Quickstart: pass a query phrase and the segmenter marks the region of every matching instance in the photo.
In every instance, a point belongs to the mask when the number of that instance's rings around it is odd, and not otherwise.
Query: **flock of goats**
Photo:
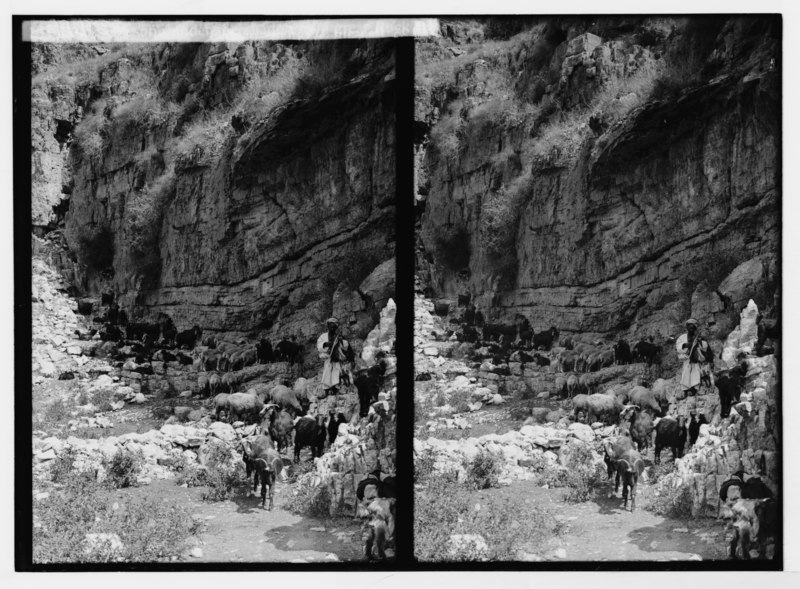
[[[472,360],[491,362],[500,373],[508,374],[507,362],[530,363],[555,373],[555,396],[566,398],[564,404],[572,408],[572,419],[577,422],[618,425],[620,434],[617,438],[603,440],[603,452],[609,478],[615,477],[615,494],[623,482],[623,508],[627,508],[628,489],[631,497],[631,512],[635,509],[637,483],[645,467],[644,455],[654,446],[653,462],[658,465],[662,449],[671,449],[674,460],[682,457],[686,448],[695,445],[702,425],[708,423],[706,415],[691,410],[688,424],[685,416],[670,414],[672,384],[660,377],[649,386],[646,378],[640,377],[632,385],[622,385],[600,392],[594,392],[602,383],[597,372],[603,368],[640,362],[647,363],[649,375],[660,375],[664,349],[652,341],[639,341],[632,346],[622,338],[612,346],[597,342],[582,342],[573,336],[561,337],[556,326],[536,334],[525,317],[518,314],[512,324],[491,324],[465,299],[458,304],[466,308],[460,317],[450,319],[451,328],[443,334],[449,340],[474,344]],[[750,558],[749,547],[753,535],[758,543],[760,557],[764,558],[768,539],[774,537],[778,525],[777,504],[772,492],[757,476],[746,477],[744,472],[737,472],[721,487],[720,498],[724,502],[737,499],[755,499],[753,525],[734,525],[734,537],[730,546],[730,556],[735,557],[740,546],[742,558]],[[726,418],[744,390],[748,368],[746,359],[741,357],[739,363],[731,368],[717,371],[705,385],[710,390],[716,388],[720,399],[721,417]],[[778,338],[775,320],[759,321],[756,353],[760,355],[767,351],[764,347],[765,338]],[[540,421],[551,412],[545,407],[533,407],[527,423]],[[444,319],[451,313],[451,305],[446,302],[435,302],[433,311]],[[742,514],[738,514],[740,523],[748,519]],[[729,497],[731,487],[739,491]]]
[[[274,487],[283,467],[281,453],[293,446],[295,463],[299,462],[302,448],[310,448],[312,459],[322,456],[327,441],[329,449],[334,443],[342,425],[349,422],[342,412],[308,414],[315,400],[307,379],[301,376],[293,382],[284,377],[280,382],[244,382],[243,368],[257,364],[286,362],[302,371],[304,348],[294,337],[281,339],[274,347],[263,337],[255,346],[226,342],[214,336],[204,336],[199,326],[179,332],[170,317],[162,313],[154,323],[131,322],[109,292],[101,296],[101,307],[92,320],[97,327],[86,332],[75,332],[80,339],[98,338],[103,342],[95,353],[115,361],[121,367],[131,360],[130,369],[145,374],[154,374],[152,361],[163,362],[164,370],[170,361],[198,370],[197,392],[208,398],[218,421],[224,413],[228,423],[255,423],[257,435],[243,439],[241,449],[248,479],[254,474],[253,492],[261,482],[261,506],[265,508],[268,488],[269,510],[274,507]],[[356,496],[370,517],[365,543],[365,557],[386,559],[386,548],[393,545],[396,489],[394,476],[383,476],[379,467],[359,482]],[[380,351],[376,364],[355,374],[352,383],[358,392],[359,406],[350,419],[354,424],[366,416],[370,420],[378,449],[385,447],[384,424],[393,418],[393,412],[378,400],[384,381],[386,366]],[[78,312],[88,317],[96,310],[94,301],[84,299],[78,302]]]

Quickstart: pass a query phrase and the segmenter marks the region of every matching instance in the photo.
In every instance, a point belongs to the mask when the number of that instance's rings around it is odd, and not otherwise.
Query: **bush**
[[[331,498],[327,484],[321,484],[316,486],[312,486],[310,476],[301,476],[294,488],[292,496],[287,505],[287,509],[293,513],[320,518],[329,517],[330,513]]]
[[[94,394],[92,398],[92,403],[98,408],[97,412],[104,412],[111,411],[112,409],[111,405],[114,400],[114,393],[110,390],[101,390]]]
[[[418,491],[415,496],[414,521],[415,557],[422,561],[464,561],[479,558],[502,561],[517,560],[519,549],[536,550],[553,537],[562,533],[563,525],[544,507],[520,498],[511,499],[472,493],[463,485],[457,484],[453,477],[432,477],[424,488]],[[487,543],[487,551],[482,554],[452,552],[450,536],[454,534],[473,534],[481,536]]]
[[[429,448],[423,452],[414,456],[414,483],[425,483],[431,475],[435,473],[434,465],[435,463],[435,453]]]
[[[485,489],[499,486],[499,476],[502,472],[502,466],[500,458],[490,452],[483,450],[471,460],[465,460],[463,464],[466,473],[467,481],[467,485],[475,489]]]
[[[226,444],[221,443],[210,446],[206,462],[205,482],[207,489],[202,498],[207,501],[222,501],[230,498],[247,483],[243,462],[232,455]]]
[[[691,489],[687,486],[680,485],[676,488],[669,484],[663,484],[655,493],[653,499],[644,508],[656,514],[669,518],[686,519],[692,517],[692,513],[693,499]]]
[[[74,473],[67,478],[63,489],[53,491],[48,499],[35,502],[33,510],[34,519],[33,534],[33,563],[95,562],[121,561],[126,562],[145,562],[168,561],[174,556],[180,556],[187,546],[187,540],[201,531],[202,524],[194,520],[184,507],[169,506],[152,498],[129,497],[123,502],[91,477],[81,473]],[[88,551],[84,539],[88,533],[116,534],[122,544],[118,550],[103,549]]]
[[[67,482],[74,473],[74,465],[77,454],[76,450],[72,447],[67,447],[54,459],[50,469],[50,475],[53,482],[61,484]]]
[[[595,489],[604,484],[606,472],[604,466],[594,462],[591,448],[578,443],[571,448],[562,480],[562,484],[552,486],[565,486],[568,490],[564,497],[565,501],[576,503],[586,501],[593,496]]]
[[[105,464],[108,484],[115,488],[123,488],[136,485],[138,475],[141,471],[144,463],[144,457],[141,450],[135,452],[120,447],[116,452],[112,458]]]
[[[105,144],[105,139],[108,120],[106,118],[104,112],[106,108],[107,104],[105,100],[97,100],[90,107],[90,111],[76,126],[73,132],[74,144],[84,156],[93,159],[97,158],[102,152]]]

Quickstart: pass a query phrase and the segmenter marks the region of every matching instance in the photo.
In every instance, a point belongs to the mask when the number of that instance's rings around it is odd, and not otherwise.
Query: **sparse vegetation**
[[[425,487],[419,490],[415,497],[414,520],[415,557],[423,561],[457,561],[480,560],[500,561],[517,560],[519,551],[524,545],[526,550],[535,550],[563,531],[563,526],[548,509],[533,502],[509,499],[472,491],[456,481],[455,476],[439,475],[426,479]],[[482,538],[486,545],[486,550],[475,550],[475,543],[455,544],[451,538],[454,534],[467,535]]]
[[[49,497],[34,503],[33,514],[33,561],[38,563],[97,562],[147,562],[168,561],[173,557],[179,557],[187,547],[187,540],[201,531],[202,524],[194,520],[185,508],[166,504],[154,499],[132,496],[120,501],[115,493],[98,483],[91,474],[74,472],[60,479],[63,488],[52,491]],[[111,541],[91,543],[87,540],[87,534],[106,534]]]
[[[228,446],[223,443],[210,445],[205,467],[205,483],[207,489],[202,498],[208,501],[222,501],[230,498],[247,484],[243,462],[232,455]]]
[[[309,476],[305,480],[295,486],[292,496],[287,505],[287,509],[296,514],[302,514],[311,517],[328,517],[330,514],[330,506],[331,500],[328,486],[324,484],[314,486],[311,481]]]
[[[142,469],[144,462],[144,457],[141,451],[133,451],[123,448],[119,448],[110,460],[106,462],[105,466],[107,474],[107,483],[115,488],[124,488],[136,485],[138,476]]]
[[[488,451],[482,450],[471,460],[465,460],[463,465],[466,473],[467,481],[467,485],[478,490],[499,486],[499,477],[502,472],[502,468],[501,459],[497,456]]]
[[[691,490],[689,487],[682,485],[676,487],[668,483],[661,485],[645,508],[653,513],[667,517],[679,519],[686,519],[692,517],[692,508],[693,502]]]

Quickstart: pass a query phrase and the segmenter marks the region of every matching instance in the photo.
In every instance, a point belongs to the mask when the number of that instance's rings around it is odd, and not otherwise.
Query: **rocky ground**
[[[739,353],[745,353],[749,366],[746,391],[727,419],[720,418],[718,394],[704,388],[699,396],[685,398],[674,376],[666,379],[665,385],[670,392],[670,414],[687,416],[690,411],[706,414],[709,424],[702,426],[698,440],[682,459],[673,462],[669,451],[662,452],[662,465],[655,465],[652,446],[645,456],[647,465],[639,486],[636,512],[622,510],[621,493],[613,494],[613,484],[605,482],[601,441],[620,434],[617,426],[573,422],[570,401],[556,395],[555,379],[565,376],[548,367],[514,363],[494,365],[477,358],[472,346],[447,339],[447,319],[433,315],[433,302],[418,296],[415,311],[416,422],[414,447],[415,459],[429,460],[435,473],[455,473],[459,481],[469,482],[469,463],[487,451],[499,461],[498,488],[474,491],[474,500],[482,503],[497,494],[513,502],[530,501],[552,511],[563,525],[558,535],[530,550],[522,545],[512,558],[526,560],[702,560],[726,558],[727,521],[720,519],[719,485],[738,469],[758,475],[777,492],[775,385],[777,369],[774,356],[757,357],[752,353],[755,340],[755,304],[743,310],[740,325],[727,337],[721,361],[731,367]],[[591,468],[604,472],[585,501],[564,501],[569,489],[557,483],[559,472],[575,469],[574,457],[587,448]],[[638,378],[650,376],[644,364],[608,367],[594,374],[597,391],[634,384]],[[663,505],[685,489],[687,494],[680,517],[664,516]]]
[[[130,360],[122,363],[103,357],[102,341],[79,338],[75,331],[87,333],[93,325],[76,311],[76,301],[69,296],[67,285],[42,256],[33,259],[33,391],[33,472],[34,528],[40,506],[58,500],[63,486],[53,480],[53,468],[68,451],[74,456],[73,470],[91,473],[98,484],[108,479],[109,462],[121,448],[144,458],[132,486],[114,490],[117,506],[144,496],[171,506],[187,508],[200,531],[174,559],[257,562],[266,561],[301,562],[363,559],[364,511],[357,512],[355,489],[359,480],[379,464],[384,474],[394,474],[394,354],[394,303],[390,300],[360,351],[363,364],[371,364],[379,349],[387,353],[388,374],[379,402],[388,410],[383,419],[359,419],[354,386],[336,397],[320,398],[318,376],[297,382],[295,369],[283,363],[251,366],[242,371],[245,382],[265,382],[287,377],[310,390],[313,412],[342,411],[349,420],[334,443],[321,458],[312,460],[308,448],[301,453],[301,465],[292,465],[293,447],[284,450],[284,469],[275,494],[275,507],[271,512],[261,508],[260,500],[242,487],[223,501],[203,501],[207,489],[176,484],[179,468],[207,466],[211,454],[220,447],[240,463],[240,440],[254,434],[257,426],[216,421],[205,397],[198,392],[196,367],[152,361],[150,370]],[[297,512],[298,495],[322,495],[325,499],[313,517]],[[380,424],[382,436],[375,436]]]

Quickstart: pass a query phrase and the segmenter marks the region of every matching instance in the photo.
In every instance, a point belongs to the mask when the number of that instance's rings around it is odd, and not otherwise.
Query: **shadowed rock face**
[[[516,83],[513,92],[541,108],[548,100],[570,110],[575,92],[582,91],[588,101],[600,90],[599,79],[627,67],[652,68],[679,43],[706,66],[698,82],[673,93],[657,91],[611,124],[591,120],[589,111],[568,132],[584,132],[583,139],[565,151],[529,154],[524,146],[547,130],[539,123],[529,128],[475,115],[463,124],[458,158],[446,160],[437,149],[428,147],[420,161],[418,192],[425,200],[420,233],[427,260],[421,262],[437,295],[453,298],[464,291],[498,319],[524,313],[538,331],[552,324],[573,332],[669,335],[692,312],[703,312],[703,319],[726,320],[717,330],[722,338],[737,320],[741,295],[715,292],[727,274],[738,265],[751,259],[759,275],[745,279],[775,285],[779,224],[778,154],[780,131],[779,73],[775,66],[776,29],[768,23],[744,19],[725,21],[703,34],[702,43],[678,27],[662,41],[642,48],[636,22],[613,28],[552,19],[538,25],[544,32],[530,41],[515,44],[493,62],[467,64],[445,86],[430,86],[417,91],[416,123],[435,134],[438,117],[451,101],[464,100],[465,109],[492,103],[500,92],[490,87],[498,68],[504,68]],[[505,268],[487,252],[484,216],[493,193],[524,179],[518,211],[508,231],[512,261]],[[452,267],[437,251],[436,235],[458,229],[467,231],[471,255],[465,268]],[[760,304],[772,304],[772,294],[764,287]],[[614,108],[624,108],[624,95],[613,102]]]
[[[45,224],[54,201],[52,177],[68,174],[73,185],[63,232],[79,263],[88,263],[79,285],[90,294],[112,286],[123,306],[144,317],[166,311],[181,329],[197,324],[209,331],[258,332],[268,336],[296,334],[301,341],[317,335],[326,316],[337,315],[355,337],[364,337],[377,319],[379,310],[394,290],[395,109],[392,43],[370,42],[340,50],[333,81],[327,85],[301,79],[314,48],[309,43],[259,43],[159,45],[127,60],[111,60],[92,82],[66,88],[60,101],[47,108],[44,97],[56,82],[42,83],[42,107],[32,116],[56,136],[59,126],[50,117],[77,122],[94,100],[107,100],[103,150],[97,157],[89,157],[67,142],[54,165],[55,149],[34,158],[36,166],[49,165],[41,199],[34,193],[34,217]],[[244,123],[224,110],[232,97],[264,72],[277,77],[298,77],[288,81],[296,90],[257,119]],[[132,122],[117,114],[138,98],[126,91],[125,80],[141,71],[158,72],[154,96],[175,101],[179,107],[144,113]],[[166,186],[163,210],[152,226],[154,244],[142,255],[130,227],[136,220],[136,198],[161,181]],[[191,103],[223,117],[203,130],[216,139],[177,153],[173,174],[164,149],[196,118]],[[90,263],[86,250],[109,252],[110,264]],[[86,248],[87,233],[95,240]]]

